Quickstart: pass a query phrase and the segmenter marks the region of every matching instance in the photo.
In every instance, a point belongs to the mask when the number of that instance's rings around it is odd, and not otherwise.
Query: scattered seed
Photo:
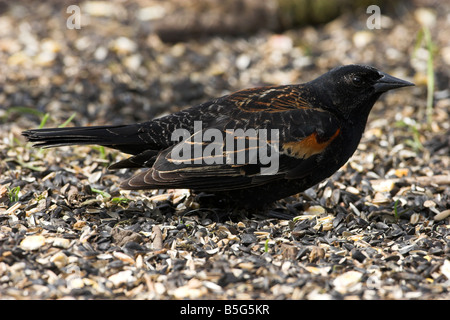
[[[441,212],[434,216],[434,220],[439,221],[443,220],[450,216],[450,208],[449,210],[445,210]]]
[[[33,236],[28,236],[21,241],[20,246],[23,250],[36,250],[40,248],[45,245],[46,241],[45,237],[38,235],[31,235]]]

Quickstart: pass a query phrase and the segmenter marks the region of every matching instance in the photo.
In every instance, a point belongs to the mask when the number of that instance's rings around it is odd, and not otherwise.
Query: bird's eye
[[[361,86],[363,83],[363,81],[361,77],[356,75],[352,77],[352,84],[356,86]]]

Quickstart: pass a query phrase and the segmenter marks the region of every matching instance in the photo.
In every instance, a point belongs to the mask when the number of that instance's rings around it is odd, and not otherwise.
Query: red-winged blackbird
[[[389,90],[414,85],[409,82],[393,77],[370,66],[349,65],[336,68],[310,82],[297,85],[269,86],[242,90],[227,95],[158,119],[129,125],[57,128],[24,131],[23,135],[37,147],[52,147],[68,145],[88,145],[95,144],[117,149],[133,156],[112,165],[110,169],[129,168],[148,168],[120,184],[122,189],[155,189],[184,188],[212,193],[227,203],[239,206],[258,207],[303,191],[333,174],[351,157],[358,145],[364,130],[370,110],[382,93]],[[268,163],[265,155],[277,163]],[[263,172],[271,167],[275,170]],[[262,139],[258,134],[262,134],[266,139]]]

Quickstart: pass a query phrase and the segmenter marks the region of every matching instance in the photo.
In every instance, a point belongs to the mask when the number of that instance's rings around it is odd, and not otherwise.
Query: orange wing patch
[[[292,142],[288,142],[283,144],[283,148],[285,153],[294,157],[304,159],[308,158],[313,155],[320,153],[339,135],[341,129],[337,129],[333,136],[328,139],[324,141],[320,141],[320,137],[318,140],[317,131],[300,141]]]

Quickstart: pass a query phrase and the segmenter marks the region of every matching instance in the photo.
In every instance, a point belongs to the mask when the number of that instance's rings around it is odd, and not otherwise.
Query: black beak
[[[380,93],[385,92],[392,89],[395,89],[408,86],[414,86],[414,84],[410,82],[397,78],[385,73],[381,72],[379,72],[382,77],[374,84],[375,92],[379,92]]]

